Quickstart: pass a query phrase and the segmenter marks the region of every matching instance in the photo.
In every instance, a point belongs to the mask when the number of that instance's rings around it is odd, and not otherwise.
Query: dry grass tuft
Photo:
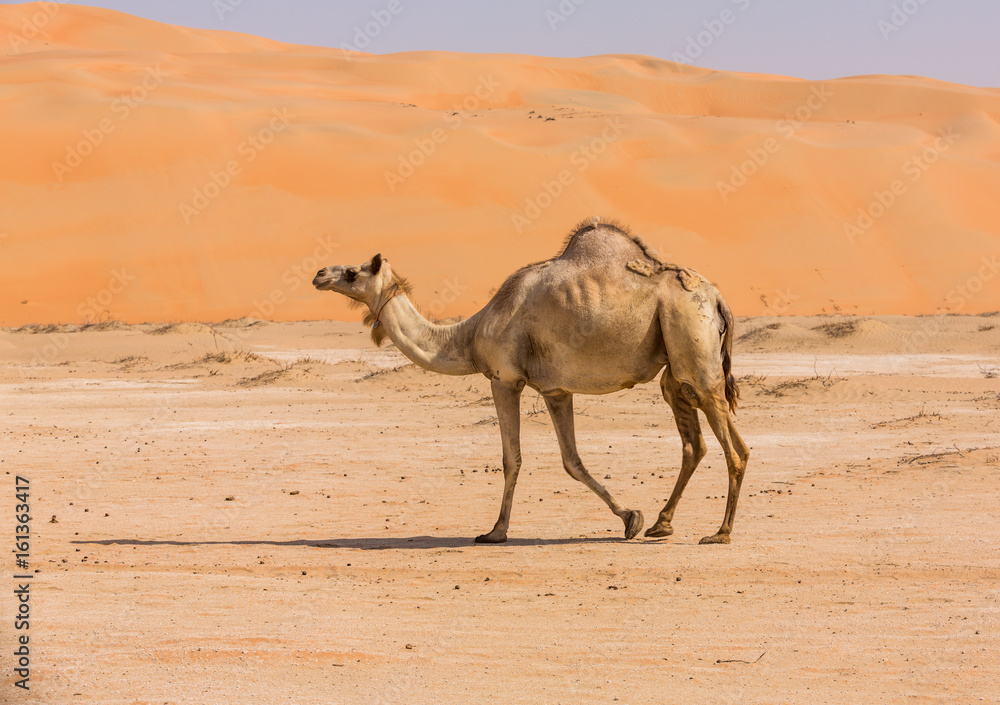
[[[406,363],[393,368],[372,368],[356,380],[357,382],[361,382],[396,373],[413,366],[412,363]]]
[[[920,422],[929,421],[937,422],[942,420],[943,416],[937,412],[927,412],[922,408],[919,413],[908,417],[883,421],[872,424],[871,428],[884,428],[890,426],[896,426],[900,425],[905,426]]]
[[[762,377],[758,390],[763,394],[776,397],[782,397],[795,390],[805,390],[817,384],[824,389],[828,389],[845,379],[836,375],[835,369],[825,376],[821,375],[817,370],[818,360],[814,364],[814,377],[787,380],[771,387],[764,387]]]
[[[16,333],[39,334],[66,333],[78,330],[77,326],[66,324],[28,324],[17,328],[12,329],[11,332]]]
[[[108,319],[97,322],[85,324],[78,329],[82,332],[87,331],[94,331],[98,332],[120,330],[133,330],[132,326],[124,322],[112,319]]]
[[[772,331],[778,330],[783,325],[780,323],[774,323],[762,327],[751,330],[739,336],[736,342],[741,343],[750,343],[757,342],[769,339],[772,335]]]
[[[271,360],[249,351],[221,351],[214,353],[208,353],[195,362],[200,363],[209,363],[211,362],[223,364],[244,363],[261,363],[272,362]]]
[[[112,362],[112,364],[119,365],[124,369],[130,369],[136,366],[152,363],[148,357],[135,355],[124,357]]]
[[[850,319],[842,321],[833,322],[814,327],[812,330],[823,333],[831,338],[841,338],[849,336],[856,332],[861,322],[860,320],[854,319]]]
[[[746,374],[737,379],[739,386],[753,388],[760,390],[764,390],[766,386],[767,375],[753,374]]]

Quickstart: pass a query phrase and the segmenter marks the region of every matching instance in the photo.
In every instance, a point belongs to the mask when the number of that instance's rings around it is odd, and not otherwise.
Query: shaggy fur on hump
[[[702,277],[693,270],[683,266],[664,261],[656,251],[645,242],[641,236],[633,233],[627,225],[616,219],[604,219],[596,216],[590,219],[586,219],[575,225],[568,235],[564,243],[563,252],[575,236],[584,232],[601,228],[615,232],[632,240],[641,250],[644,256],[650,260],[651,264],[639,262],[629,263],[629,269],[643,276],[653,276],[670,270],[675,273],[678,281],[686,290],[693,291]]]
[[[526,265],[509,276],[500,287],[494,296],[492,301],[495,307],[501,310],[513,305],[514,295],[521,280],[529,271],[559,258],[577,235],[593,230],[602,229],[632,240],[640,248],[646,260],[629,262],[628,268],[642,276],[655,276],[664,272],[671,271],[675,273],[678,282],[688,291],[694,291],[701,277],[694,271],[682,266],[666,262],[639,235],[633,234],[628,226],[615,219],[604,219],[596,216],[579,222],[570,230],[558,255],[546,260]]]
[[[412,292],[412,286],[406,278],[393,272],[393,280],[384,293],[382,302],[388,302],[390,298],[399,294],[410,296]],[[376,347],[379,347],[386,341],[387,335],[382,324],[375,326],[376,320],[376,312],[369,309],[363,317],[363,324],[367,326],[371,327],[371,337]],[[351,300],[349,305],[354,308],[363,306],[362,302]]]
[[[571,229],[564,242],[561,255],[575,236],[584,232],[601,228],[613,231],[630,239],[638,245],[646,257],[658,264],[664,264],[658,253],[645,242],[642,237],[633,233],[627,225],[616,219],[604,219],[597,216],[590,219],[582,220]]]

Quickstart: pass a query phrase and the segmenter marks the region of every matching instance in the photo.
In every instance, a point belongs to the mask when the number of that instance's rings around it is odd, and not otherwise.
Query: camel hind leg
[[[718,532],[701,540],[702,544],[729,543],[742,482],[749,456],[749,449],[734,424],[729,400],[726,393],[727,380],[723,367],[723,356],[730,351],[723,349],[724,335],[733,335],[721,319],[713,315],[717,305],[701,297],[691,297],[695,306],[703,306],[702,310],[675,310],[672,315],[661,315],[661,323],[669,361],[668,369],[677,388],[676,398],[681,398],[690,406],[702,410],[723,450],[726,459],[729,479],[726,509],[722,524]],[[678,485],[687,480],[683,472],[678,480]],[[693,467],[687,473],[688,478],[693,471]]]
[[[660,514],[656,523],[644,533],[648,537],[666,537],[674,533],[671,523],[676,507],[691,476],[706,452],[706,448],[696,408],[690,404],[681,392],[680,384],[671,376],[669,366],[661,375],[661,390],[664,398],[671,407],[676,425],[682,441],[682,465],[673,492]]]
[[[639,533],[644,522],[641,511],[628,509],[616,501],[608,491],[590,475],[584,466],[576,449],[574,420],[573,413],[572,394],[544,395],[543,396],[556,432],[565,470],[572,477],[587,486],[607,504],[614,514],[621,518],[625,526],[625,539],[631,539]]]
[[[741,437],[733,422],[731,413],[723,391],[715,391],[705,402],[702,408],[725,454],[729,477],[729,483],[725,515],[719,531],[715,534],[701,539],[701,544],[729,543],[742,482],[749,455],[749,449]]]

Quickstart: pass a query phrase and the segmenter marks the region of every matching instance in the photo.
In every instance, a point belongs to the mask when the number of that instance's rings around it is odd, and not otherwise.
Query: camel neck
[[[473,348],[476,316],[451,325],[439,325],[428,320],[421,315],[406,295],[400,294],[383,304],[379,318],[386,334],[403,355],[419,366],[434,372],[450,375],[466,375],[478,372],[473,360]]]

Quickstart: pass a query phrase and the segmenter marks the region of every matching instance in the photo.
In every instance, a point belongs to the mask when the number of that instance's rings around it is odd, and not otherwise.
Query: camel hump
[[[701,275],[689,268],[666,261],[638,235],[633,233],[627,226],[615,220],[607,220],[596,217],[579,223],[570,231],[562,254],[555,259],[597,266],[604,270],[617,263],[625,269],[641,276],[653,278],[666,273],[672,273],[680,285],[687,291],[694,291],[708,282]]]
[[[661,258],[640,236],[633,234],[627,226],[618,221],[595,217],[578,223],[570,232],[566,240],[563,251],[557,259],[568,260],[589,260],[600,263],[604,266],[616,260],[620,261],[623,266],[634,260],[648,261],[652,268],[662,263]]]

